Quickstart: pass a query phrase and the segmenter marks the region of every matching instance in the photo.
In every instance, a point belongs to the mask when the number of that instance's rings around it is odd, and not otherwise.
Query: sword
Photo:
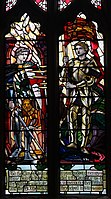
[[[44,151],[42,147],[41,147],[39,143],[35,138],[27,126],[22,118],[19,114],[17,110],[14,111],[15,114],[18,118],[21,123],[26,129],[32,138],[38,146],[43,153]]]

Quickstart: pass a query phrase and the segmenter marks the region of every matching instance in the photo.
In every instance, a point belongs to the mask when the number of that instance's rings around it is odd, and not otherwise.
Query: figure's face
[[[23,101],[23,106],[22,104],[23,109],[27,112],[31,110],[32,108],[32,106],[29,100],[28,99]]]
[[[64,56],[63,61],[65,63],[67,63],[69,60],[68,56]]]
[[[84,48],[82,46],[78,45],[77,45],[75,49],[75,51],[77,55],[77,56],[81,56],[86,54],[86,52]]]
[[[18,55],[17,59],[17,63],[21,64],[25,62],[26,61],[28,56],[28,52],[20,52],[22,53]]]

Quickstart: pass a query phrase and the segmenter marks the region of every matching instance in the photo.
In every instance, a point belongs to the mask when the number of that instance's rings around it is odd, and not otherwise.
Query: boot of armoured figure
[[[16,132],[15,137],[15,142],[17,147],[11,155],[10,158],[19,158],[19,155],[22,149],[22,132],[20,131],[21,132]]]
[[[71,111],[70,112],[70,131],[71,129],[70,133],[71,131],[70,136],[70,144],[67,145],[67,147],[72,148],[77,148],[77,136],[78,122],[78,118],[77,120],[78,116],[78,113],[79,107],[73,107]]]
[[[24,160],[25,160],[28,161],[26,160],[33,161],[34,159],[30,154],[30,147],[31,139],[30,134],[29,136],[25,136],[25,149]]]
[[[90,116],[90,111],[85,108],[84,108],[82,112],[83,113],[85,114],[82,114],[82,136],[81,151],[84,153],[90,154],[89,153],[86,148],[87,144],[88,144],[88,140],[90,132],[90,121],[91,123],[90,119],[91,121]]]

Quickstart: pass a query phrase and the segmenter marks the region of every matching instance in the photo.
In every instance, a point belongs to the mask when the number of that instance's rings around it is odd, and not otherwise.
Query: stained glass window
[[[15,4],[16,4],[17,0],[6,0],[6,11],[10,10]]]
[[[83,193],[92,194],[106,194],[105,159],[105,147],[104,143],[105,133],[105,110],[104,103],[105,105],[104,92],[104,45],[103,36],[98,30],[98,25],[93,21],[88,21],[84,14],[80,13],[74,21],[75,22],[68,22],[64,27],[64,34],[59,37],[59,68],[60,74],[59,78],[60,102],[60,122],[59,129],[60,145],[60,178],[61,182],[60,187],[60,192],[64,194],[85,194]]]
[[[0,134],[0,144],[1,148],[0,153],[1,160],[0,169],[0,177],[1,181],[0,190],[0,198],[38,198],[42,199],[65,198],[82,198],[87,199],[98,198],[105,198],[110,199],[106,196],[111,196],[111,180],[110,176],[111,172],[111,154],[110,149],[111,125],[110,121],[111,109],[111,94],[110,90],[111,80],[111,66],[110,56],[111,52],[110,21],[110,17],[111,3],[105,1],[85,0],[56,0],[57,4],[52,0],[1,0],[0,13],[0,21],[2,22],[0,28],[2,34],[0,34]],[[101,7],[103,3],[103,10],[98,11]]]
[[[46,140],[47,136],[47,56],[46,35],[40,32],[40,23],[32,23],[27,13],[25,13],[21,18],[19,22],[12,23],[10,27],[10,32],[5,36],[6,42],[6,64],[5,68],[6,90],[6,134],[6,145],[5,149],[6,161],[5,159],[6,167],[6,194],[29,193],[47,193],[47,144]]]

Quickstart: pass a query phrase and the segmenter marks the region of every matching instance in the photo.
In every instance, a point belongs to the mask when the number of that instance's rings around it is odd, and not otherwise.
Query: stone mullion
[[[104,20],[106,24],[106,27],[104,29],[104,37],[105,41],[104,45],[105,55],[104,65],[105,69],[105,96],[106,114],[105,112],[106,118],[106,140],[105,138],[106,148],[106,181],[107,195],[111,198],[111,163],[111,121],[110,123],[111,119],[111,55],[111,27],[110,23],[111,15],[111,1],[102,0],[102,7],[104,15],[106,18]]]
[[[58,142],[59,144],[58,125],[58,115],[59,111],[58,90],[58,47],[57,28],[57,19],[56,21],[57,13],[57,1],[48,0],[48,13],[47,24],[48,22],[47,30],[47,34],[48,54],[48,186],[49,184],[48,190],[49,194],[49,198],[53,199],[58,197],[59,193],[59,157],[58,153],[59,147]]]
[[[5,174],[5,152],[4,147],[5,139],[4,128],[5,106],[4,102],[5,98],[4,80],[4,72],[3,67],[5,62],[4,49],[4,36],[3,32],[4,28],[4,22],[5,6],[5,2],[6,1],[2,0],[0,2],[0,198],[4,198],[5,182],[4,178]]]

